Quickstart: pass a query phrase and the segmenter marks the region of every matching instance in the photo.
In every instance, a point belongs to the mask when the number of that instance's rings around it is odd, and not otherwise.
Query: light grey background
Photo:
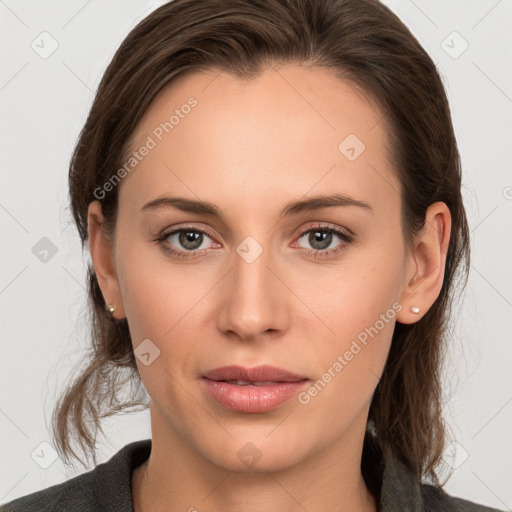
[[[48,432],[50,413],[74,363],[82,358],[87,347],[87,328],[79,318],[85,304],[85,263],[67,204],[67,172],[71,153],[90,106],[99,80],[119,44],[133,26],[164,1],[81,1],[0,0],[1,73],[0,78],[1,123],[1,157],[0,220],[2,231],[0,282],[2,349],[0,364],[0,419],[1,439],[0,504],[84,472],[79,465],[74,472],[66,470],[60,460],[53,461]],[[512,250],[511,231],[512,209],[511,137],[512,119],[512,3],[508,0],[421,0],[389,0],[385,1],[411,29],[438,65],[446,84],[463,164],[464,195],[472,232],[472,270],[464,300],[456,310],[457,320],[446,370],[445,393],[449,401],[444,410],[455,444],[446,452],[446,461],[456,469],[445,487],[449,493],[502,509],[512,508],[512,378],[510,373],[512,345]],[[99,462],[105,461],[126,443],[151,436],[148,411],[111,420],[107,439],[99,448]],[[53,244],[56,248],[42,262],[42,251]],[[44,55],[54,44],[59,45],[51,56]]]

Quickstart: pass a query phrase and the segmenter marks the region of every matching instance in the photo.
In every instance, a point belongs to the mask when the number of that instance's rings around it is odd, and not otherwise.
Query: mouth
[[[280,368],[265,365],[253,368],[246,368],[239,366],[225,366],[208,372],[201,377],[209,396],[222,406],[233,411],[248,413],[260,413],[273,410],[300,392],[310,380],[306,377],[295,374]]]

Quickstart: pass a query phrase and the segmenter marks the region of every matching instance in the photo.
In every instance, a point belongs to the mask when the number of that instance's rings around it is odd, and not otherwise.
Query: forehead
[[[340,79],[329,69],[288,64],[267,68],[253,79],[241,79],[217,70],[189,72],[177,78],[160,92],[144,115],[132,138],[132,150],[136,150],[151,140],[151,148],[122,182],[121,196],[134,193],[143,200],[160,192],[183,192],[204,198],[213,194],[229,197],[244,196],[249,201],[263,191],[285,192],[291,197],[324,192],[334,187],[356,196],[383,195],[385,183],[396,192],[398,188],[387,157],[388,138],[381,110],[371,98],[349,81]]]

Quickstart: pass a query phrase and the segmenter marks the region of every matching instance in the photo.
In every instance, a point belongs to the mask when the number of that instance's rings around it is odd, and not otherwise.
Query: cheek
[[[386,248],[381,246],[380,251],[374,250],[348,258],[345,262],[344,269],[331,276],[329,280],[319,281],[320,275],[310,275],[308,279],[322,284],[313,294],[309,294],[308,303],[322,321],[329,329],[324,339],[313,347],[307,349],[310,360],[317,362],[316,366],[321,372],[317,376],[321,381],[320,386],[326,383],[323,402],[325,406],[333,400],[340,400],[347,405],[353,402],[354,407],[371,396],[383,370],[389,350],[397,314],[403,308],[398,300],[402,283],[403,261],[391,247]]]
[[[120,275],[120,281],[123,304],[128,322],[139,373],[150,396],[166,409],[172,410],[180,408],[180,393],[188,378],[193,375],[192,369],[194,361],[192,355],[198,351],[197,342],[197,316],[201,307],[193,308],[202,295],[194,282],[188,281],[178,272],[165,271],[164,267],[142,264],[142,252],[124,252],[122,266],[124,270]],[[147,365],[140,356],[143,351],[149,351],[151,360]],[[136,253],[137,265],[132,265]],[[182,384],[177,387],[175,378]]]
[[[390,273],[383,279],[377,278],[372,274],[377,270],[359,274],[359,279],[347,278],[335,291],[333,286],[330,291],[335,299],[311,307],[322,312],[321,317],[333,332],[313,346],[305,346],[304,359],[309,361],[316,374],[316,379],[300,398],[311,418],[311,429],[323,422],[325,418],[330,418],[330,423],[321,427],[335,437],[340,429],[348,428],[349,423],[368,406],[384,369],[391,343],[397,313],[402,307],[396,299],[395,286]]]
[[[120,285],[124,309],[134,338],[153,336],[157,339],[164,339],[178,322],[187,315],[204,293],[204,288],[208,278],[197,266],[188,270],[186,266],[173,264],[166,260],[162,252],[151,243],[145,242],[123,245],[120,241],[119,250],[120,257],[118,263]]]
[[[166,372],[172,375],[179,374],[181,379],[193,379],[195,375],[194,356],[201,353],[202,337],[197,335],[204,324],[210,298],[207,291],[215,286],[216,275],[212,275],[212,271],[197,265],[177,265],[171,263],[152,246],[125,246],[118,263],[120,284],[123,303],[136,355],[138,345],[148,338],[159,350],[158,356],[150,366],[146,366],[137,358],[139,371],[147,388],[161,388],[163,382],[170,379],[162,380]]]
[[[340,264],[338,269],[327,274],[325,270],[319,267],[310,271],[306,279],[302,284],[300,292],[311,307],[331,330],[330,339],[346,341],[356,337],[361,332],[377,323],[379,330],[386,332],[390,320],[395,320],[397,304],[403,284],[403,260],[392,247],[385,247],[376,243],[375,247],[353,252]],[[380,321],[382,314],[386,317],[384,327]]]

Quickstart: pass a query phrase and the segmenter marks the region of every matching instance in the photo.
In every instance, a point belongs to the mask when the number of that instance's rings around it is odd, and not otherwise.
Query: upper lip
[[[207,372],[202,376],[210,380],[219,381],[234,381],[263,382],[267,381],[280,382],[295,382],[308,379],[306,377],[292,373],[284,369],[267,365],[263,365],[251,368],[234,365],[217,368]]]

